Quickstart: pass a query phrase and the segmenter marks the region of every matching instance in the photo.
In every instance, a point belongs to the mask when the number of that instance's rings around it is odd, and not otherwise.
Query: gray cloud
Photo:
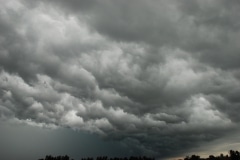
[[[144,154],[165,157],[181,155],[187,153],[191,148],[199,146],[208,141],[212,141],[225,136],[229,130],[236,131],[239,124],[239,100],[238,96],[240,91],[239,71],[238,36],[238,12],[239,4],[236,0],[226,5],[226,1],[196,1],[192,2],[184,1],[106,1],[38,1],[34,2],[25,0],[21,1],[13,0],[2,3],[0,15],[0,96],[0,118],[6,121],[10,120],[35,126],[51,128],[68,127],[77,130],[82,130],[98,134],[107,140],[121,141],[132,150],[133,154]]]

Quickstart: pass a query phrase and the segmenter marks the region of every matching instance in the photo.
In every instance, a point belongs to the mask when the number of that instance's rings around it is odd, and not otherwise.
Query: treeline
[[[183,159],[186,160],[240,160],[240,155],[239,151],[230,150],[229,152],[229,156],[228,154],[226,155],[220,154],[219,156],[209,155],[209,157],[205,158],[201,158],[200,156],[196,155],[188,156]]]
[[[83,158],[80,160],[155,160],[154,158],[150,158],[145,156],[141,156],[137,157],[132,156],[128,158],[126,157],[123,158],[119,157],[108,158],[107,156],[98,156],[100,157],[96,157],[96,159],[95,159],[92,157]],[[49,155],[48,155],[44,158],[46,159],[38,159],[41,160],[70,160],[70,157],[66,155],[64,156],[56,156],[56,157]],[[73,160],[72,158],[71,160]]]
[[[128,158],[127,157],[121,158],[117,157],[111,158],[106,157],[108,156],[104,156],[102,157],[97,157],[96,160],[156,160],[154,158],[144,157],[146,156],[140,157],[142,156],[138,157],[134,157],[132,156]],[[80,160],[94,160],[94,158],[83,158]]]
[[[182,160],[240,160],[240,155],[239,151],[230,150],[229,152],[229,156],[228,154],[226,155],[220,154],[219,156],[209,155],[209,157],[205,158],[201,158],[201,157],[197,155],[187,156]],[[106,156],[102,156],[100,157],[96,157],[95,159],[92,157],[83,158],[80,160],[155,160],[155,158],[150,158],[145,156],[133,157],[135,156],[120,158],[121,157],[116,157],[110,158]],[[49,155],[48,155],[44,158],[38,160],[72,160],[74,159],[69,159],[71,158],[67,155],[63,156],[56,156],[56,157]]]
[[[50,155],[46,155],[46,157],[44,159],[42,158],[38,160],[70,160],[70,157],[68,155],[62,156],[57,156],[55,157]],[[72,158],[71,160],[73,160]]]

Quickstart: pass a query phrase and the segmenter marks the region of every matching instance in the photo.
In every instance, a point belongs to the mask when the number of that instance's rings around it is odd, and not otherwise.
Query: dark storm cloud
[[[72,1],[21,1],[13,0],[2,3],[0,15],[0,96],[0,116],[2,120],[20,122],[35,126],[51,128],[64,127],[96,133],[107,139],[121,141],[130,148],[132,148],[133,154],[144,154],[165,157],[184,154],[191,148],[225,136],[230,129],[236,131],[240,120],[238,114],[240,110],[238,95],[240,91],[239,71],[239,34],[238,11],[239,5],[238,1],[232,1],[227,4],[225,0],[199,1],[144,1],[140,0],[122,1]]]
[[[225,0],[217,1],[197,1],[189,2],[185,0],[181,1],[173,1],[169,2],[163,1],[138,1],[134,0],[128,1],[90,1],[86,4],[80,1],[50,1],[54,6],[58,5],[69,14],[74,14],[80,17],[86,15],[86,20],[89,24],[89,27],[95,29],[100,33],[117,41],[134,42],[142,42],[159,47],[162,46],[179,47],[192,53],[205,63],[225,69],[238,67],[239,54],[236,52],[240,49],[237,44],[239,40],[239,25],[238,20],[239,16],[239,2],[235,1],[230,2]],[[152,55],[156,61],[156,55]]]
[[[190,18],[191,17],[193,23],[194,23],[192,27],[196,28],[196,31],[207,35],[198,37],[187,47],[195,52],[202,51],[199,53],[202,61],[209,63],[217,67],[220,67],[225,69],[228,68],[232,69],[233,68],[239,67],[239,63],[237,62],[239,58],[239,54],[236,52],[239,50],[239,46],[235,43],[239,40],[239,24],[237,20],[240,16],[238,11],[240,6],[239,2],[235,1],[228,1],[223,0],[219,1],[199,1],[184,3],[180,5],[181,10]]]

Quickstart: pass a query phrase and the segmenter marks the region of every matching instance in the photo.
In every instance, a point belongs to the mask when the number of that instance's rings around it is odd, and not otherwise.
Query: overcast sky
[[[100,155],[117,156],[146,155],[166,159],[174,157],[183,157],[192,153],[204,155],[211,154],[217,154],[233,149],[239,150],[240,146],[240,88],[240,0],[63,0],[0,0],[0,130],[0,160],[13,160],[17,158],[28,160],[43,158],[46,154],[59,155],[69,154],[70,157],[76,158]]]

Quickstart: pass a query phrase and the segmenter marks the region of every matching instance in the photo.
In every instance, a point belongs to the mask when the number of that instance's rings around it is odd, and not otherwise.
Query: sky
[[[226,153],[231,149],[238,150],[240,146],[240,80],[240,11],[240,0],[86,0],[0,0],[0,143],[0,160],[14,160],[19,159],[32,160],[45,157],[46,154],[57,155],[68,155],[76,159],[81,157],[102,155],[113,156],[134,156],[145,155],[162,159],[172,159],[176,157],[184,157],[193,153],[202,155]]]

